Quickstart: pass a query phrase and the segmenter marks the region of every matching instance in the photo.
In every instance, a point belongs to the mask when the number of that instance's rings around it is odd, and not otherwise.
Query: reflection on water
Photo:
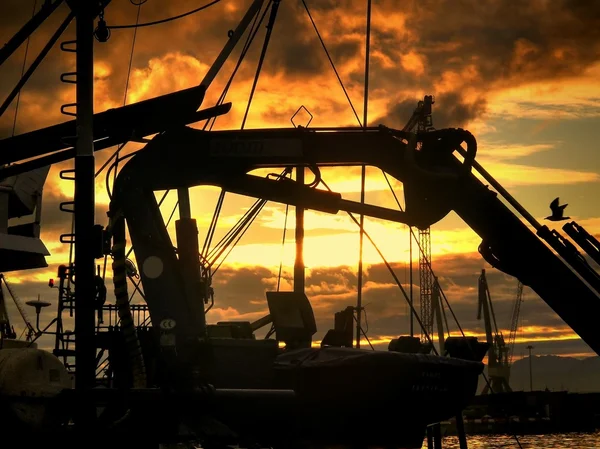
[[[514,437],[503,435],[492,435],[472,436],[468,437],[468,449],[520,449],[521,446],[524,449],[596,449],[600,448],[600,432],[595,433],[576,433],[545,435],[528,435],[519,437],[520,447]],[[444,437],[442,447],[444,449],[460,449],[457,437]],[[427,445],[425,441],[422,449],[427,449]]]

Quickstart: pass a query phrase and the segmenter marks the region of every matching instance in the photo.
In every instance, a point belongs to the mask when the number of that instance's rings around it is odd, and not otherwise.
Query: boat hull
[[[411,448],[421,447],[427,425],[451,418],[464,409],[476,393],[477,379],[484,367],[481,363],[422,354],[409,354],[341,348],[312,348],[287,352],[277,357],[274,370],[275,388],[293,388],[297,394],[293,404],[270,403],[268,399],[258,401],[254,404],[230,404],[218,413],[220,420],[241,434],[252,435],[258,442],[274,446],[292,441],[323,445],[389,446]]]

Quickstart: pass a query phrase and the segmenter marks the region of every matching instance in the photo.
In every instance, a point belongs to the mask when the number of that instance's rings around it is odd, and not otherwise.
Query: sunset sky
[[[540,221],[549,214],[549,202],[557,196],[568,205],[567,213],[594,235],[600,236],[600,80],[600,3],[582,0],[522,1],[482,0],[373,0],[368,124],[402,128],[423,95],[434,94],[433,121],[435,128],[463,127],[478,137],[478,161]],[[303,104],[314,116],[311,127],[358,125],[300,0],[283,0],[245,128],[289,127],[292,114]],[[249,5],[250,0],[224,0],[210,8],[174,22],[137,29],[126,104],[198,85]],[[294,211],[290,208],[285,247],[281,245],[286,206],[270,202],[215,277],[216,304],[208,318],[209,322],[235,318],[254,320],[267,313],[265,291],[275,290],[279,265],[283,257],[282,290],[292,289]],[[518,281],[489,267],[476,251],[481,239],[453,213],[432,227],[433,268],[463,327],[474,335],[483,336],[483,323],[477,320],[477,279],[482,268],[486,268],[498,321],[506,336]],[[333,314],[356,302],[359,233],[357,227],[343,212],[336,216],[307,211],[305,251],[307,290],[317,317],[318,341],[333,324]],[[363,107],[366,1],[306,1],[361,120]],[[58,178],[58,171],[71,165],[66,163],[52,167],[45,187],[41,237],[51,253],[48,270],[6,273],[22,300],[33,299],[40,293],[45,300],[56,301],[56,293],[47,287],[48,278],[55,276],[57,266],[68,261],[68,246],[59,243],[58,235],[69,231],[71,215],[59,212],[57,203],[72,199],[73,185]],[[74,86],[60,83],[60,73],[74,70],[74,55],[61,52],[57,44],[22,91],[14,133],[19,134],[64,121],[60,106],[74,101]],[[408,332],[408,306],[374,248],[365,240],[363,301],[366,305],[370,338],[383,350],[391,339]],[[526,288],[515,355],[520,357],[531,343],[535,354],[592,356],[592,352],[536,294]],[[123,105],[134,29],[114,29],[108,43],[95,43],[95,112]],[[264,36],[264,23],[225,100],[233,102],[232,112],[216,121],[215,129],[240,129]],[[405,226],[367,218],[365,227],[394,267],[401,282],[408,285],[408,231]],[[5,43],[31,16],[34,0],[4,0],[0,5],[0,40]],[[202,5],[199,0],[148,0],[139,10],[139,23],[171,17]],[[361,169],[357,169],[323,169],[323,180],[347,199],[359,200]],[[199,223],[201,246],[219,193],[216,188],[192,188],[192,211]],[[225,234],[255,200],[227,194],[215,241]],[[366,202],[383,206],[397,207],[380,170],[367,170]],[[69,11],[63,4],[30,39],[27,61],[31,62]],[[113,0],[104,13],[108,26],[135,24],[139,8],[126,0]],[[0,69],[0,89],[3,100],[20,78],[25,44]],[[236,62],[245,37],[209,90],[202,107],[214,105]],[[108,201],[104,173],[97,178],[97,222],[105,226]],[[0,139],[12,136],[16,101],[0,119]],[[177,198],[171,193],[162,208],[168,218]],[[97,153],[98,168],[115,150]],[[415,263],[415,297],[418,302],[418,267]],[[61,40],[73,38],[73,22]],[[139,149],[140,144],[129,144],[123,152]],[[395,181],[396,193],[402,197],[401,184]]]

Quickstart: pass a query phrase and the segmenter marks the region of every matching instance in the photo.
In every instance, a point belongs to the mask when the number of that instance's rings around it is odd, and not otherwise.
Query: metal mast
[[[421,325],[421,339],[423,343],[427,341],[426,335],[433,335],[433,312],[432,299],[434,283],[434,277],[432,272],[431,259],[430,227],[423,230],[419,229],[419,239],[417,242],[419,250],[420,305]],[[432,106],[434,102],[433,96],[429,95],[424,97],[424,100],[418,102],[417,106],[407,124],[404,126],[403,131],[410,132],[417,126],[417,132],[425,132],[433,129],[432,118]],[[412,246],[414,235],[411,227],[409,227],[409,245],[410,297],[411,310],[412,310],[413,298],[412,290],[413,286],[413,277]],[[411,311],[410,322],[410,336],[414,334],[413,314]]]
[[[295,232],[296,252],[294,268],[294,284],[293,282],[294,291],[298,294],[305,294],[305,276],[304,253],[304,208],[298,205],[295,209],[296,217]],[[296,169],[296,183],[303,185],[305,182],[304,166],[298,166]]]
[[[420,288],[420,305],[421,319],[423,323],[423,328],[421,331],[421,340],[426,341],[425,332],[429,335],[433,335],[433,319],[432,306],[433,278],[429,264],[431,260],[431,251],[430,228],[419,230],[419,247],[420,245],[419,260]]]
[[[357,279],[357,295],[356,318],[356,348],[360,348],[362,327],[362,307],[363,271],[363,256],[364,234],[364,215],[361,213],[359,221],[360,232],[359,249],[359,255]],[[370,47],[371,21],[371,0],[367,0],[366,34],[365,47],[365,71],[364,94],[363,119],[363,127],[366,129],[368,121],[368,101],[369,79]],[[362,164],[361,171],[361,190],[360,199],[362,205],[365,201],[365,188],[366,166]]]
[[[420,290],[420,305],[421,319],[424,327],[421,331],[421,340],[426,341],[425,332],[429,335],[433,335],[433,317],[432,300],[434,281],[432,273],[430,227],[423,229],[419,229],[419,247],[420,245],[419,258]],[[432,107],[433,101],[432,97],[425,97],[425,101],[420,106],[422,107],[417,126],[417,132],[425,132],[432,128]]]
[[[69,3],[76,16],[76,116],[77,136],[76,141],[74,206],[75,212],[75,261],[77,286],[75,293],[76,389],[87,390],[95,387],[96,357],[94,336],[95,326],[95,263],[93,230],[95,222],[95,166],[93,134],[93,40],[95,9],[96,3],[84,0]],[[90,410],[81,410],[79,415],[84,423],[94,418],[95,408]]]

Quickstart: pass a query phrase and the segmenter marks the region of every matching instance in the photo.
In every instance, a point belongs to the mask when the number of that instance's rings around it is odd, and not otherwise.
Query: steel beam
[[[37,13],[0,49],[0,66],[16,51],[25,40],[29,38],[32,33],[56,10],[59,5],[63,3],[63,0],[57,0],[52,2],[47,1]]]
[[[72,11],[65,19],[48,41],[42,50],[10,93],[0,107],[0,117],[5,112],[22,88],[30,78],[39,65],[52,48],[74,18],[74,14]]]

